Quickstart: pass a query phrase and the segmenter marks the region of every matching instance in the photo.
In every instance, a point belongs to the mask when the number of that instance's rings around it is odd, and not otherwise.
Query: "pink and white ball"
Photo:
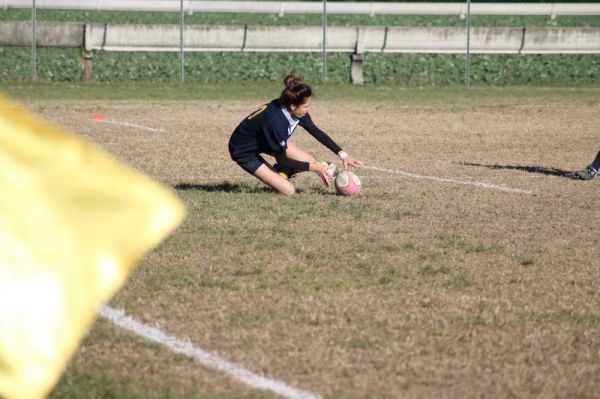
[[[361,190],[361,182],[358,176],[351,172],[347,171],[342,171],[337,174],[335,181],[335,185],[337,193],[342,195],[351,196],[357,195]]]

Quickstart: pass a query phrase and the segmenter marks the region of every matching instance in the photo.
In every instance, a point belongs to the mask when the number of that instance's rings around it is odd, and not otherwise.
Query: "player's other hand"
[[[363,166],[364,166],[364,164],[361,160],[355,159],[348,155],[347,157],[346,157],[342,160],[344,168],[352,167],[359,168]]]

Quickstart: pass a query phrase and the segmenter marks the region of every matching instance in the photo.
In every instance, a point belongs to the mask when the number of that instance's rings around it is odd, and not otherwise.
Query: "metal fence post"
[[[326,81],[326,42],[327,20],[327,0],[323,0],[323,27],[322,50],[322,74],[321,79],[323,83]]]
[[[468,87],[470,86],[470,7],[471,1],[467,0],[467,4],[466,27],[466,48],[465,71],[465,86]]]
[[[183,0],[180,0],[180,78],[181,82],[185,82],[184,59],[184,19]]]
[[[36,47],[36,39],[37,41],[36,34],[36,1],[34,0],[32,2],[32,43],[31,66],[31,80],[36,82],[37,78],[37,65],[36,60],[37,56]]]

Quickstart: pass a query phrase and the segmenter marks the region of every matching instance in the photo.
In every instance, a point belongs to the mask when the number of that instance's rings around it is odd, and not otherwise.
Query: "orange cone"
[[[94,113],[92,117],[92,120],[97,121],[106,121],[106,117],[103,114],[99,113]]]

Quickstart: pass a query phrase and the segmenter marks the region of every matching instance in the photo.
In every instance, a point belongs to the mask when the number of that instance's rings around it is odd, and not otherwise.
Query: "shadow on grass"
[[[536,166],[511,165],[489,164],[484,164],[468,162],[461,162],[462,165],[470,166],[483,167],[491,169],[504,169],[524,171],[529,173],[533,173],[540,174],[548,176],[555,176],[573,180],[578,180],[577,176],[574,172],[555,168]]]
[[[277,194],[275,190],[269,187],[258,184],[259,185],[240,183],[242,184],[226,182],[219,183],[209,183],[205,184],[187,183],[178,183],[172,186],[175,190],[184,191],[197,191],[212,192],[235,193],[268,193]],[[325,190],[317,188],[296,188],[296,194],[303,194],[301,193],[320,195],[331,195],[331,193]]]
[[[264,186],[256,186],[244,184],[237,184],[226,182],[220,183],[201,184],[187,183],[178,183],[173,186],[174,189],[182,191],[197,191],[214,192],[237,193],[255,193],[274,192],[271,188]]]

